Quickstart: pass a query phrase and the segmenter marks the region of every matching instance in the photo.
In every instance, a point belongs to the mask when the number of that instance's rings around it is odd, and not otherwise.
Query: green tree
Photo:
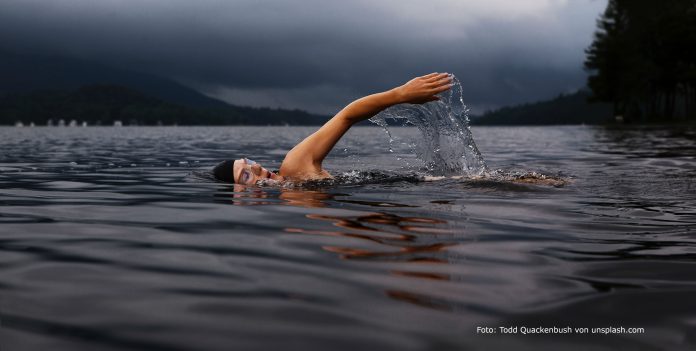
[[[694,77],[696,73],[696,60],[693,47],[696,47],[696,0],[610,0],[604,13],[597,22],[598,27],[593,42],[586,52],[585,68],[591,73],[588,79],[588,85],[592,92],[594,100],[613,103],[615,115],[622,115],[629,121],[661,121],[696,117],[696,87]]]

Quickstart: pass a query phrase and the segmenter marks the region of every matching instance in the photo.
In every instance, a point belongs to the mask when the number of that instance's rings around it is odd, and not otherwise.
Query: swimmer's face
[[[274,173],[269,171],[257,163],[251,160],[244,158],[235,160],[233,169],[234,179],[236,184],[253,185],[260,180],[265,179],[282,180],[282,177]]]

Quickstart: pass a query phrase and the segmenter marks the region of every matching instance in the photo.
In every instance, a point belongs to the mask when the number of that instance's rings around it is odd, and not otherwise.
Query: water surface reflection
[[[294,142],[311,131],[301,128],[234,128],[168,128],[0,129],[0,313],[2,350],[156,350],[227,349],[385,350],[541,349],[550,342],[560,348],[653,350],[694,348],[696,331],[693,296],[696,292],[696,173],[693,128],[606,129],[589,127],[474,128],[477,143],[492,169],[566,175],[574,180],[563,187],[488,181],[456,181],[422,182],[410,175],[416,162],[396,143],[392,154],[380,128],[355,128],[338,149],[350,156],[335,155],[325,166],[337,174],[360,170],[362,175],[373,176],[375,168],[398,175],[384,182],[319,185],[306,189],[231,186],[192,176],[225,159],[242,153],[272,167]],[[489,337],[475,333],[475,326],[566,324],[593,327],[609,323],[645,327],[645,335]],[[395,128],[407,141],[412,130]]]

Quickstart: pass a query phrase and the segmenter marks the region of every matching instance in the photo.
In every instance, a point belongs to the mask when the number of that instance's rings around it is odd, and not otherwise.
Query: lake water
[[[481,179],[420,182],[407,175],[420,170],[408,144],[417,134],[416,128],[392,128],[400,137],[390,146],[382,128],[357,126],[347,134],[324,164],[332,174],[354,174],[358,182],[305,188],[239,187],[212,182],[202,172],[221,160],[245,156],[276,169],[288,149],[314,129],[301,127],[0,128],[0,132],[0,346],[1,350],[528,350],[551,349],[586,350],[694,350],[696,343],[696,128],[508,127],[473,127],[473,134],[489,168],[512,172],[539,172],[571,181],[561,187]],[[522,334],[523,328],[554,327],[589,328],[590,332]],[[596,327],[643,328],[643,333],[592,334]],[[477,327],[493,327],[496,334],[477,333]],[[517,333],[502,334],[500,327],[517,327]]]

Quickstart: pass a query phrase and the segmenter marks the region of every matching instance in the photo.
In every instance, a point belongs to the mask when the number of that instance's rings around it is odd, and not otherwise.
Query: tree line
[[[593,43],[586,51],[585,67],[589,72],[588,85],[592,93],[591,100],[612,103],[615,116],[621,116],[628,122],[667,122],[689,120],[696,121],[696,0],[609,0],[606,10],[598,21]]]
[[[327,120],[326,116],[315,115],[301,110],[290,110],[236,106],[230,105],[219,107],[200,108],[170,103],[123,86],[102,84],[84,86],[74,90],[46,90],[0,95],[0,124],[11,125],[20,122],[27,124],[32,122],[39,126],[53,122],[74,120],[79,123],[86,122],[90,125],[113,125],[117,120],[124,125],[282,125],[286,124],[297,125],[314,125],[323,123]]]
[[[493,111],[488,111],[481,116],[471,116],[471,123],[475,125],[556,125],[589,124],[605,124],[611,122],[611,105],[604,103],[588,103],[590,92],[583,90],[570,94],[561,94],[554,98],[549,100],[523,104],[515,106],[504,107]]]

